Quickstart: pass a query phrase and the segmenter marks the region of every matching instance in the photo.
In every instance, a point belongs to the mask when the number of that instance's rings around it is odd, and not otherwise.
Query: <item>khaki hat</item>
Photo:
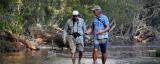
[[[94,6],[91,10],[93,11],[99,9],[97,10],[101,10],[101,7],[98,5]]]

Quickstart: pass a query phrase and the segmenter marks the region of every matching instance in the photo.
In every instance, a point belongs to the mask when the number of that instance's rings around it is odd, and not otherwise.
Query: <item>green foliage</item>
[[[106,15],[107,13],[109,17],[110,16],[114,18],[119,25],[123,23],[132,22],[133,18],[135,15],[137,7],[136,6],[134,3],[134,0],[108,0],[108,6],[107,4],[106,9],[107,9],[109,10],[105,12],[107,12]]]
[[[1,21],[0,24],[0,29],[3,30],[9,31],[9,32],[13,34],[17,34],[21,33],[23,29],[22,30],[23,25],[23,21],[22,23],[23,18],[20,16],[16,14],[12,14],[10,15],[12,19],[9,21]]]
[[[88,22],[90,22],[92,18],[93,14],[91,10],[90,9],[95,5],[100,5],[102,7],[103,13],[109,17],[109,18],[111,17],[117,21],[115,22],[119,24],[118,25],[125,23],[132,22],[134,15],[135,17],[136,12],[137,12],[139,11],[137,7],[139,5],[136,5],[134,0],[102,0],[104,1],[97,0],[91,1],[93,0],[84,0],[86,1],[82,0],[84,1],[80,0],[80,1],[75,0],[71,2],[69,2],[73,4],[68,4],[67,7],[69,6],[73,8],[71,9],[76,9],[80,11],[84,19]]]
[[[48,26],[51,24],[59,24],[62,28],[64,24],[67,20],[67,19],[71,17],[71,14],[73,10],[79,10],[81,15],[81,17],[85,19],[87,23],[90,23],[92,19],[93,15],[92,11],[90,9],[95,5],[99,5],[102,7],[103,13],[109,17],[109,18],[111,17],[116,20],[117,25],[124,23],[132,22],[133,18],[135,14],[138,10],[137,6],[135,4],[134,0],[93,0],[95,1],[91,0],[20,0],[22,2],[20,7],[20,11],[17,10],[17,6],[21,4],[17,3],[19,0],[2,0],[7,4],[1,3],[0,4],[4,6],[0,6],[0,14],[4,12],[12,18],[9,22],[1,22],[0,28],[2,29],[6,29],[14,33],[18,33],[22,32],[23,22],[25,20],[27,20],[23,17],[30,16],[31,16],[32,20],[30,19],[26,19],[32,22],[32,24],[37,22],[42,24]],[[4,8],[3,8],[6,4],[8,6]],[[2,21],[4,21],[3,18]],[[3,24],[4,23],[6,24]]]
[[[18,13],[20,12],[16,11],[17,7],[17,1],[19,0],[2,0],[0,4],[1,5],[0,8],[0,14],[3,14],[1,15],[0,16],[0,28],[1,30],[5,30],[10,32],[13,33],[18,34],[22,32],[23,20],[23,16]]]

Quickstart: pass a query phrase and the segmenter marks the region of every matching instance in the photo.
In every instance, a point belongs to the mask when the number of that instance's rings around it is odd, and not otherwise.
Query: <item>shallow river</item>
[[[56,53],[53,51],[48,50],[44,49],[45,50],[33,51],[26,51],[11,53],[0,53],[0,64],[71,64],[71,60],[70,57],[69,59],[70,55],[66,53],[64,54],[60,52]],[[160,64],[160,58],[152,57],[138,56],[134,57],[135,54],[136,56],[136,53],[131,53],[133,52],[130,52],[134,50],[129,51],[125,50],[124,52],[128,52],[130,53],[126,53],[122,55],[120,53],[120,52],[115,51],[113,52],[114,49],[111,50],[113,51],[109,51],[108,54],[109,55],[107,61],[107,63],[105,64]],[[92,64],[91,52],[85,52],[84,54],[84,58],[82,59],[82,63],[85,64]],[[99,63],[97,64],[102,64],[101,61],[100,57],[97,61]],[[116,57],[118,56],[125,56],[127,57]],[[112,53],[116,53],[117,54],[112,54]],[[126,56],[127,54],[128,56]],[[120,55],[117,55],[118,54]]]

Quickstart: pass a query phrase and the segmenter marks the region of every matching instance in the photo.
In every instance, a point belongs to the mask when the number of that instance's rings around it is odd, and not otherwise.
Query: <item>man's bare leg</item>
[[[93,64],[97,64],[96,63],[98,56],[98,49],[94,49],[93,52]]]
[[[76,56],[75,58],[75,53],[72,53],[71,57],[72,59],[72,63],[75,64]]]
[[[102,53],[102,64],[105,64],[106,62],[107,56],[106,58],[106,53]]]
[[[82,55],[83,57],[83,52],[80,51],[79,54],[79,62],[78,60],[79,64],[81,63]]]

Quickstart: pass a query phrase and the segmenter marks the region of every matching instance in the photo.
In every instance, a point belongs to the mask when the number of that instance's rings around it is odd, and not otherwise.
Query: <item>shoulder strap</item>
[[[107,27],[105,23],[104,23],[105,22],[99,19],[101,18],[97,17],[96,18],[102,23],[104,24],[102,25],[106,28]]]
[[[94,22],[92,22],[92,28],[94,31],[95,27]]]

